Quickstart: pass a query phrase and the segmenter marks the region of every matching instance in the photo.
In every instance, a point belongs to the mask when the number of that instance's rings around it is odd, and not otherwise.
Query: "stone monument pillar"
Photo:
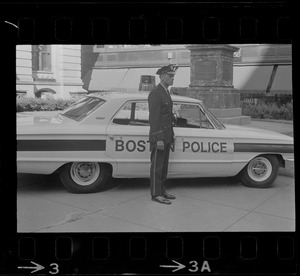
[[[191,66],[190,79],[190,84],[187,90],[187,96],[200,99],[212,112],[217,117],[224,123],[237,124],[245,124],[250,123],[250,117],[246,116],[241,116],[240,98],[240,94],[238,90],[234,89],[233,84],[233,53],[239,49],[235,47],[225,44],[195,44],[186,46],[190,51]]]

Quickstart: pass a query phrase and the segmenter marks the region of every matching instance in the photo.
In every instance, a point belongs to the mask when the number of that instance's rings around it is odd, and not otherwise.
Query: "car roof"
[[[86,96],[92,97],[96,97],[101,98],[107,101],[113,100],[114,99],[133,100],[147,100],[148,98],[149,92],[145,92],[141,91],[141,92],[132,93],[116,92],[101,92],[91,93]],[[175,95],[171,94],[171,97],[173,101],[181,101],[193,103],[197,103],[202,102],[201,100],[189,97]]]

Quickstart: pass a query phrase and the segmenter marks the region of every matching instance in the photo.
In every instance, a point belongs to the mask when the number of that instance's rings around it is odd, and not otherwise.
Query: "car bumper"
[[[279,175],[294,177],[295,174],[294,169],[294,157],[286,157],[288,158],[284,158],[284,162],[285,166],[280,168],[279,171]]]

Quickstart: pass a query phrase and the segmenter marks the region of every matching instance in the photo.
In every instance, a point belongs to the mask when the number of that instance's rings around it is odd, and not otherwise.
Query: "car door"
[[[149,129],[149,114],[147,101],[128,101],[110,121],[107,128],[106,155],[114,159],[117,164],[117,170],[113,172],[113,177],[149,177],[150,173],[150,145],[148,141]]]
[[[209,118],[202,107],[197,104],[174,102],[173,110],[180,119],[174,128],[175,138],[175,144],[170,154],[169,177],[196,177],[227,176],[232,164],[233,152],[233,137],[228,133],[226,129],[218,129]]]

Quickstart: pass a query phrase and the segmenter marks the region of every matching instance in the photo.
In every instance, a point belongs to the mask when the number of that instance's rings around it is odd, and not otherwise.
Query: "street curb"
[[[269,122],[280,123],[289,124],[293,124],[293,120],[289,121],[287,120],[279,120],[265,119],[261,119],[251,118],[251,122],[252,121]]]

